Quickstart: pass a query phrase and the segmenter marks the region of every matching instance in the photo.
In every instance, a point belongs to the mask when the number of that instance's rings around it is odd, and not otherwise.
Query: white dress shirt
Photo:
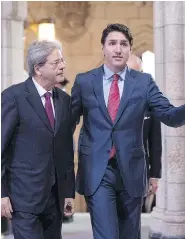
[[[105,103],[107,107],[108,103],[109,93],[110,91],[111,86],[113,79],[113,75],[116,73],[112,72],[104,63],[104,67],[103,84],[103,88]],[[118,83],[120,99],[121,99],[123,92],[125,76],[126,74],[127,68],[126,66],[123,70],[117,73],[120,77],[119,78]]]
[[[52,91],[46,91],[41,85],[40,86],[36,80],[34,80],[33,76],[32,78],[33,82],[41,98],[41,100],[43,104],[43,105],[45,109],[45,99],[44,95],[46,92],[50,92],[51,94],[50,98],[52,106],[54,116],[55,118],[55,112],[53,99],[52,94],[53,96]]]

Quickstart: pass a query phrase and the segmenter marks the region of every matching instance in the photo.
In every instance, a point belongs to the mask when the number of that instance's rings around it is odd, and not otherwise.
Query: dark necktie
[[[52,128],[54,129],[55,120],[54,117],[53,110],[50,97],[51,97],[51,93],[50,92],[46,92],[44,95],[45,99],[45,107],[46,113],[50,122]]]
[[[108,110],[110,117],[112,120],[112,122],[114,122],[116,118],[116,117],[120,102],[120,97],[118,84],[119,76],[118,74],[114,74],[113,79],[110,90],[108,101]],[[116,148],[115,150],[114,144],[113,146],[110,153],[110,158],[114,157],[116,153]]]

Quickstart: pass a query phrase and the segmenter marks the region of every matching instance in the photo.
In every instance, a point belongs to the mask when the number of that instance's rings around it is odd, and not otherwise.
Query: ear
[[[37,75],[41,76],[42,74],[40,70],[40,66],[36,65],[34,65],[34,70],[36,74]]]
[[[103,45],[102,48],[103,54],[105,57],[104,47]]]

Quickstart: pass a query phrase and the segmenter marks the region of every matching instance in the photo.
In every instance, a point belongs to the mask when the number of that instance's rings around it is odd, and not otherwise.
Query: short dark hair
[[[101,44],[104,45],[106,39],[109,34],[110,33],[114,31],[117,31],[123,33],[125,37],[126,37],[130,44],[131,47],[133,44],[133,39],[132,34],[129,28],[126,26],[125,25],[116,23],[117,24],[111,24],[107,25],[107,26],[103,31],[102,33]]]

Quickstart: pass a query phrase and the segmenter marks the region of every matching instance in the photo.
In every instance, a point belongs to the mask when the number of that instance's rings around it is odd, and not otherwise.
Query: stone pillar
[[[177,128],[171,128],[163,125],[163,131],[162,129],[163,139],[162,175],[157,196],[156,206],[153,211],[150,229],[150,238],[155,239],[185,239],[185,127]],[[158,2],[154,2],[154,46],[156,57],[156,81],[162,91],[175,106],[185,104],[185,2]]]
[[[13,2],[14,1],[7,2],[3,1],[1,4],[1,19],[2,17],[1,26],[1,32],[2,38],[1,49],[2,53],[1,60],[1,89],[3,90],[13,84],[19,83],[24,80],[24,20],[27,15],[27,1],[23,2],[19,1]]]

